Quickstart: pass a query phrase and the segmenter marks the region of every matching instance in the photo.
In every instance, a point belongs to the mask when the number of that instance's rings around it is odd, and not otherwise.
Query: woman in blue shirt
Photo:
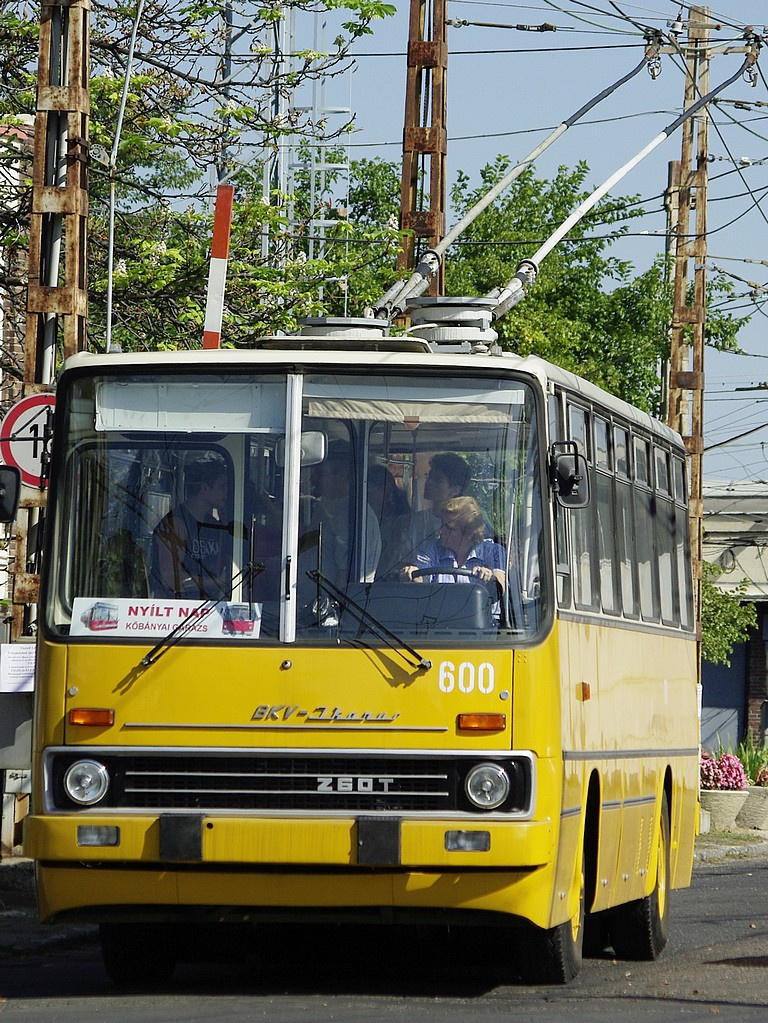
[[[472,583],[474,579],[486,583],[496,580],[501,593],[505,589],[506,573],[506,552],[504,546],[483,537],[485,526],[483,514],[474,498],[463,496],[449,499],[440,508],[441,524],[437,538],[427,541],[418,549],[412,563],[403,567],[401,577],[412,581]],[[500,613],[500,606],[497,600],[492,609],[493,617],[498,620]],[[462,569],[471,574],[455,575],[452,570]],[[435,568],[435,574],[424,571]],[[414,580],[414,573],[423,573],[418,575]]]

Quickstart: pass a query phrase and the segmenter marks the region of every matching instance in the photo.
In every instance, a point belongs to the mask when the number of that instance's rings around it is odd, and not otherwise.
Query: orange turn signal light
[[[69,711],[68,720],[71,725],[85,726],[108,727],[113,725],[115,720],[115,713],[113,709],[101,708],[77,708]]]
[[[505,729],[506,725],[506,714],[496,713],[481,713],[469,714],[465,713],[457,715],[457,727],[461,730],[484,731],[501,731]]]

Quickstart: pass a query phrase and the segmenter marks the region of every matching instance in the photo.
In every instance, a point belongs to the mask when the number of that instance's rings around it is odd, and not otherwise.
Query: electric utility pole
[[[31,641],[34,634],[33,609],[38,600],[47,454],[50,441],[52,400],[44,393],[53,391],[55,375],[62,360],[85,347],[87,304],[86,251],[88,130],[89,120],[89,34],[90,0],[41,0],[41,14],[28,259],[28,280],[22,397],[4,419],[3,438],[26,465],[31,451],[33,467],[22,478],[23,486],[11,567],[12,604],[11,639]],[[24,804],[23,795],[30,790],[32,693],[0,693],[0,777],[2,781],[2,814],[0,818],[0,855],[11,852],[19,837]]]
[[[674,260],[673,299],[667,422],[683,435],[689,455],[690,479],[689,513],[694,574],[696,621],[700,624],[702,563],[703,472],[703,414],[706,302],[708,143],[708,113],[706,107],[683,125],[681,159],[670,164],[667,197],[668,222],[671,241],[669,248]],[[709,44],[711,27],[709,7],[690,7],[687,44],[681,47],[663,48],[661,52],[683,53],[686,65],[685,107],[708,91],[710,58],[717,53],[752,53],[752,63],[744,73],[754,84],[758,80],[754,66],[756,47],[749,29],[743,45],[712,48]]]
[[[668,199],[672,231],[674,264],[668,408],[668,424],[683,435],[689,455],[690,490],[689,510],[694,581],[696,621],[700,622],[702,559],[702,482],[704,359],[704,331],[706,315],[706,290],[708,147],[708,112],[706,107],[682,126],[681,160],[670,164]],[[709,9],[691,7],[688,40],[684,50],[686,66],[685,108],[709,89]]]
[[[416,239],[426,238],[430,247],[434,247],[446,233],[446,160],[447,148],[446,103],[447,58],[446,0],[410,0],[410,10],[402,174],[400,228],[411,233],[404,239],[398,260],[401,270],[415,266]],[[430,293],[435,295],[444,293],[442,266],[431,282]]]
[[[85,348],[87,307],[86,230],[88,209],[89,53],[90,0],[42,1],[41,13],[28,266],[28,287],[23,391],[25,396],[53,390],[56,371],[61,360]],[[19,520],[13,583],[13,639],[29,631],[28,610],[38,597],[39,543],[37,523],[47,496],[41,487],[24,486]],[[44,420],[39,425],[43,431],[48,427]]]

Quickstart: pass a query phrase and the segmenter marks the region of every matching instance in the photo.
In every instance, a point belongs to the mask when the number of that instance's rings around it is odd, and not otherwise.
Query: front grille
[[[157,810],[352,812],[447,812],[471,810],[463,794],[463,777],[476,759],[448,757],[401,757],[370,755],[238,755],[108,754],[101,756],[89,748],[87,755],[105,764],[110,776],[109,791],[96,809]],[[530,772],[524,759],[502,758],[512,781],[510,797],[502,810],[519,811],[525,808],[530,792]],[[59,808],[72,809],[61,782],[67,767],[78,758],[70,753],[55,755],[52,767],[54,801]]]

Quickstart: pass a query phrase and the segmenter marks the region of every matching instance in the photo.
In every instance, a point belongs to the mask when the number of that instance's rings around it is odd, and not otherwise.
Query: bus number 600
[[[477,666],[471,662],[461,662],[457,667],[453,662],[445,661],[440,663],[439,680],[439,688],[445,693],[452,693],[457,687],[459,692],[470,695],[476,688],[480,693],[488,694],[494,691],[494,669],[492,664],[484,662]]]

